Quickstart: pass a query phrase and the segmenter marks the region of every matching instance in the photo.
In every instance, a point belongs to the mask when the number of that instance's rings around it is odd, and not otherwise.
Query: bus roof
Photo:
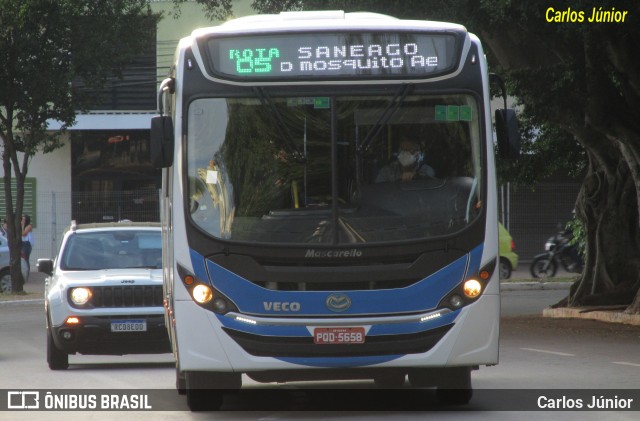
[[[404,29],[409,30],[428,30],[438,32],[443,31],[468,32],[464,26],[454,23],[420,20],[405,20],[382,14],[366,12],[322,11],[302,11],[298,12],[282,12],[278,14],[251,15],[234,19],[217,26],[195,29],[190,36],[195,38],[212,33],[223,34],[238,34],[252,32],[296,31],[303,30],[309,31],[354,30],[375,30],[379,31]]]

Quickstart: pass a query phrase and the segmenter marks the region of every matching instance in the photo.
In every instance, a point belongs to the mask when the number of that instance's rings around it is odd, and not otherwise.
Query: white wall
[[[27,176],[36,178],[37,214],[37,224],[33,230],[35,243],[30,260],[33,272],[38,258],[54,257],[63,231],[70,223],[71,169],[71,149],[69,144],[68,135],[64,135],[64,147],[47,154],[38,153],[31,160],[28,171]],[[52,209],[51,197],[54,195],[65,198],[67,203],[61,206],[61,200],[57,200],[56,210]]]
[[[30,259],[32,272],[36,271],[37,258],[48,258],[55,257],[64,229],[70,224],[71,212],[71,149],[69,145],[69,136],[65,135],[64,147],[48,154],[37,153],[31,160],[27,176],[37,178],[37,224],[34,228],[35,245]],[[155,11],[165,11],[165,17],[160,23],[158,29],[158,53],[159,81],[163,78],[168,70],[162,66],[169,66],[179,38],[190,34],[196,27],[213,25],[214,23],[205,18],[200,5],[190,2],[181,4],[182,12],[181,18],[173,19],[168,12],[174,7],[171,0],[151,2]],[[143,113],[132,113],[132,115],[109,115],[109,113],[101,113],[97,115],[78,115],[75,130],[104,129],[103,125],[107,123],[107,128],[148,128],[150,116]],[[254,13],[248,0],[234,0],[234,16],[242,16]],[[60,124],[52,121],[49,128],[56,130]]]

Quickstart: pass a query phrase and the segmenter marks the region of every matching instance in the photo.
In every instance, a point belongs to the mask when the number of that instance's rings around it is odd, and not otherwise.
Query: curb
[[[12,300],[0,301],[0,306],[5,305],[27,304],[38,303],[44,303],[44,299],[43,298],[41,299],[34,299],[16,300]]]
[[[570,282],[544,282],[501,282],[500,287],[501,291],[528,290],[567,290],[571,287],[572,283]]]
[[[30,299],[20,300],[0,300],[0,306],[7,304],[7,305],[12,304],[10,305],[20,304],[24,304],[43,303],[44,305],[44,298],[28,298]]]
[[[592,308],[584,307],[586,308],[548,308],[543,310],[543,317],[556,318],[576,318],[594,320],[605,322],[627,324],[636,326],[640,326],[640,315],[634,314],[627,314],[620,311],[612,311],[596,310]]]

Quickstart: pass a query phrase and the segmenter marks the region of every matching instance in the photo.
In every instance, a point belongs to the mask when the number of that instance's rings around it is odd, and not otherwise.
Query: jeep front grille
[[[163,287],[159,285],[158,286],[148,285],[128,285],[124,286],[105,286],[92,288],[92,297],[90,301],[90,305],[96,308],[119,307],[154,307],[163,305]]]

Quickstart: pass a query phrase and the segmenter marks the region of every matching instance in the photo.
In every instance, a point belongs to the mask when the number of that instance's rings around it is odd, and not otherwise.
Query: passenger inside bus
[[[421,149],[419,143],[412,140],[406,139],[400,142],[397,156],[380,170],[374,182],[378,183],[399,181],[408,182],[414,179],[422,179],[435,177],[435,170],[424,162],[424,154]]]

